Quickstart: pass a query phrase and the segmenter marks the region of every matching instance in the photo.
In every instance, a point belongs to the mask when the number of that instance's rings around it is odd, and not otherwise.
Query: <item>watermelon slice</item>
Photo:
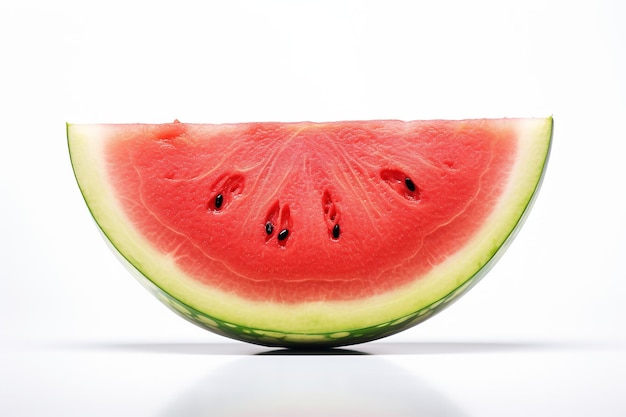
[[[67,131],[71,161],[81,192],[97,224],[120,258],[149,290],[172,309],[194,323],[224,336],[268,346],[303,347],[328,347],[355,344],[388,336],[417,324],[450,304],[480,279],[501,255],[525,219],[544,174],[552,136],[552,118],[412,121],[356,121],[321,123],[165,124],[68,124]]]

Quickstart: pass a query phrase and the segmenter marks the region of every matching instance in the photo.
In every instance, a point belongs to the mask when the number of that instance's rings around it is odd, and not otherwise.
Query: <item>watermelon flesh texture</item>
[[[168,124],[92,125],[67,125],[70,154],[78,183],[95,220],[122,260],[157,297],[190,321],[228,337],[273,346],[341,346],[380,338],[417,324],[455,300],[487,272],[520,227],[543,178],[551,140],[552,118],[443,121],[362,121],[319,123]]]

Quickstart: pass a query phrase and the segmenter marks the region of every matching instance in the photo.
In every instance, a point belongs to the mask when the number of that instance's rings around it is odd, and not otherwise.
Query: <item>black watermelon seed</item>
[[[215,198],[215,202],[214,203],[216,208],[219,209],[220,209],[223,204],[223,196],[220,192]]]
[[[334,239],[338,239],[340,235],[340,228],[339,224],[335,224],[332,231],[332,235]]]
[[[279,232],[277,237],[279,241],[285,240],[288,236],[289,232],[288,229],[284,229]]]
[[[267,235],[271,235],[273,231],[273,226],[271,222],[267,222],[265,225],[265,230]]]
[[[406,177],[405,180],[405,184],[408,189],[412,192],[416,190],[416,187],[413,181],[408,177]]]

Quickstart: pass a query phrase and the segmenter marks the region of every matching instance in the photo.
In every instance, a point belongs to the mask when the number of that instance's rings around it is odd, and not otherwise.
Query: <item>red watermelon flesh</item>
[[[401,286],[445,259],[472,236],[494,205],[515,159],[516,147],[512,131],[496,131],[480,122],[451,125],[447,123],[386,122],[264,124],[260,123],[226,126],[195,125],[135,126],[125,127],[116,141],[107,144],[105,150],[111,169],[111,180],[133,222],[160,251],[171,254],[186,273],[205,284],[233,292],[248,299],[293,302],[363,298]]]
[[[551,119],[485,119],[477,120],[305,122],[291,123],[68,125],[68,138],[75,174],[92,215],[115,248],[161,297],[192,321],[232,337],[272,345],[310,344],[312,334],[325,336],[316,341],[323,345],[349,344],[329,339],[351,335],[353,341],[370,340],[405,328],[396,324],[435,309],[435,305],[455,298],[481,277],[520,227],[544,174],[553,123]],[[271,333],[272,343],[257,340]]]

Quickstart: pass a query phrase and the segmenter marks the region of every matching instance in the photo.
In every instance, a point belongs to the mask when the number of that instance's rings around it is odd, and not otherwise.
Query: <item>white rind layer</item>
[[[116,191],[107,180],[108,170],[104,158],[103,145],[113,138],[118,127],[114,125],[88,125],[68,124],[67,131],[71,158],[75,174],[88,207],[101,230],[121,257],[144,284],[157,287],[182,303],[211,317],[242,326],[279,332],[311,334],[330,333],[372,327],[404,317],[435,303],[465,284],[468,288],[481,278],[502,254],[521,225],[539,187],[543,176],[551,142],[552,118],[540,119],[505,119],[487,121],[501,123],[503,127],[512,126],[518,135],[518,155],[505,188],[491,214],[468,244],[420,279],[395,290],[368,298],[351,301],[325,301],[301,303],[294,305],[252,301],[206,286],[189,277],[175,264],[173,259],[156,250],[129,221],[116,197]]]

